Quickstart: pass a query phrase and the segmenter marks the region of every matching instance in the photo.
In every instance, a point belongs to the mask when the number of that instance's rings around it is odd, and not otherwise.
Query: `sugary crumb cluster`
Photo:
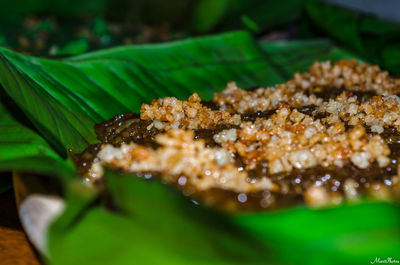
[[[330,61],[322,62],[315,62],[310,68],[308,73],[300,74],[295,74],[294,79],[297,85],[301,85],[302,89],[311,86],[332,86],[336,88],[344,87],[352,91],[373,91],[380,95],[391,95],[400,93],[400,80],[391,77],[387,71],[383,71],[376,65],[370,65],[366,63],[360,64],[354,59],[350,60],[345,59],[338,61],[332,65]]]
[[[318,98],[314,95],[307,96],[305,92],[297,87],[294,81],[289,81],[289,82],[272,87],[264,88],[259,88],[253,91],[248,91],[238,87],[235,82],[230,82],[225,90],[219,93],[215,93],[213,101],[217,103],[221,108],[230,112],[247,113],[251,112],[272,110],[276,109],[279,103],[286,102],[291,106],[296,107],[311,105],[317,105],[322,103],[322,99]]]
[[[277,196],[300,195],[306,203],[317,206],[341,202],[343,198],[354,200],[367,193],[380,198],[387,198],[393,192],[400,194],[400,183],[397,171],[397,157],[392,156],[395,145],[387,140],[384,135],[390,129],[393,134],[400,133],[400,99],[397,95],[400,91],[400,81],[391,77],[376,66],[361,64],[354,60],[340,60],[333,65],[329,62],[317,62],[312,65],[308,73],[297,74],[286,83],[250,91],[239,88],[235,83],[231,82],[224,91],[215,94],[212,103],[217,108],[209,108],[195,92],[186,102],[172,97],[162,98],[141,106],[140,122],[132,123],[135,127],[143,120],[145,128],[154,139],[155,145],[138,142],[134,143],[141,132],[137,132],[131,143],[124,142],[120,146],[103,144],[88,174],[94,179],[102,175],[103,165],[124,169],[129,172],[158,174],[164,181],[182,186],[189,185],[200,191],[218,189],[243,194],[269,191]],[[265,113],[249,119],[244,118],[251,113]]]
[[[251,183],[247,181],[247,172],[239,169],[234,163],[233,154],[222,148],[216,147],[207,149],[203,140],[194,140],[194,135],[192,131],[187,131],[179,129],[172,129],[164,134],[160,134],[156,136],[156,142],[162,146],[155,150],[148,147],[138,145],[134,143],[128,144],[124,144],[118,148],[111,145],[105,145],[98,155],[102,162],[115,167],[121,168],[127,171],[161,173],[166,176],[164,180],[171,183],[179,183],[184,184],[189,183],[194,186],[199,190],[204,190],[215,188],[230,190],[237,192],[251,192],[255,190],[264,189],[270,190],[275,187],[270,180],[266,178],[261,179]],[[97,168],[101,171],[101,166]]]
[[[355,59],[352,60],[341,60],[332,65],[330,61],[324,62],[315,62],[310,68],[308,72],[302,74],[296,73],[293,78],[285,83],[277,85],[273,87],[261,88],[254,91],[248,91],[238,88],[235,83],[229,83],[227,89],[214,95],[214,101],[223,109],[241,113],[270,110],[275,109],[280,102],[285,102],[294,107],[298,107],[310,105],[318,105],[322,103],[322,99],[317,97],[313,92],[323,92],[320,88],[336,89],[340,89],[344,87],[349,91],[373,92],[379,95],[394,95],[400,93],[400,80],[390,77],[387,71],[381,71],[378,65],[359,64]]]
[[[214,111],[202,105],[200,97],[195,93],[189,97],[188,101],[182,101],[173,97],[161,98],[157,100],[153,100],[150,105],[144,104],[142,105],[140,118],[143,120],[151,120],[154,122],[149,125],[149,129],[153,126],[160,130],[165,130],[174,128],[203,129],[212,127],[221,124],[239,125],[241,121],[240,115],[237,114],[233,115],[225,111]]]
[[[390,150],[384,140],[379,135],[369,136],[363,127],[359,126],[346,130],[345,125],[337,116],[332,115],[324,119],[317,119],[296,110],[291,110],[288,105],[281,104],[275,113],[268,119],[258,119],[254,122],[243,122],[238,132],[238,139],[233,141],[228,136],[221,146],[241,157],[246,165],[246,170],[254,169],[260,162],[266,162],[270,174],[291,171],[295,168],[310,168],[319,165],[324,167],[333,166],[342,167],[349,162],[360,168],[367,168],[374,160],[382,167],[387,166],[390,161],[388,157]]]
[[[327,102],[323,102],[316,111],[316,113],[327,113],[337,115],[349,125],[354,126],[359,124],[362,125],[366,125],[370,128],[372,132],[378,133],[382,133],[384,129],[390,127],[394,128],[398,131],[400,131],[400,99],[397,95],[381,96],[374,96],[365,102],[361,102],[354,96],[349,95],[349,93],[344,92],[334,99],[331,99]]]

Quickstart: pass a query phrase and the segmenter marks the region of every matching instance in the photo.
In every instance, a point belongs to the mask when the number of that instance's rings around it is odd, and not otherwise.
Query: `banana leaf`
[[[187,264],[315,264],[365,264],[377,258],[395,257],[400,251],[400,214],[398,206],[393,203],[363,202],[352,205],[342,205],[336,208],[317,210],[303,206],[267,213],[235,214],[222,214],[191,204],[188,199],[175,193],[162,183],[144,181],[133,176],[111,172],[107,172],[104,194],[85,187],[75,180],[65,180],[67,210],[53,225],[50,231],[47,263],[52,264]],[[186,98],[195,91],[205,99],[210,99],[215,91],[223,89],[228,81],[236,80],[241,87],[272,85],[286,80],[296,71],[303,71],[316,60],[347,58],[353,55],[324,40],[288,42],[271,42],[257,43],[247,32],[234,32],[219,35],[189,39],[170,43],[119,47],[57,61],[24,56],[6,49],[0,49],[0,81],[7,96],[30,121],[30,129],[35,130],[59,157],[60,161],[68,161],[68,148],[79,151],[90,143],[96,142],[92,127],[95,123],[127,111],[138,111],[142,103],[158,97],[167,96]],[[53,167],[53,173],[58,174],[63,168]]]
[[[333,5],[317,0],[306,0],[304,6],[307,15],[315,27],[323,31],[328,35],[340,41],[370,61],[380,65],[384,68],[395,73],[400,71],[399,48],[400,24],[384,20],[375,16]]]
[[[106,174],[106,181],[111,198],[114,211],[106,210],[103,204],[95,204],[89,211],[84,207],[83,200],[90,204],[94,197],[88,195],[86,190],[70,188],[69,205],[64,216],[53,225],[50,236],[50,245],[51,256],[49,260],[49,264],[190,264],[273,264],[275,257],[263,243],[241,231],[230,223],[226,216],[210,211],[192,203],[181,195],[159,182],[140,179],[131,175],[115,173],[109,170]],[[76,208],[83,210],[79,214],[79,222],[70,217],[76,215]],[[70,250],[75,251],[72,256]]]
[[[24,120],[25,117],[21,114],[19,110],[12,106],[12,102],[7,102],[8,98],[2,94],[0,104],[0,171],[18,170],[21,172],[27,172],[38,173],[55,176],[63,178],[69,178],[75,171],[74,166],[70,160],[65,160],[54,150],[52,146],[48,143],[35,131],[29,128],[29,121]],[[11,185],[9,181],[5,179],[0,182],[0,191]],[[5,174],[0,176],[6,178]],[[13,113],[8,112],[13,110]]]
[[[256,33],[266,32],[288,24],[300,19],[302,8],[302,0],[288,0],[284,2],[275,1],[255,0],[242,1],[240,0],[221,0],[217,1],[209,0],[199,0],[194,11],[192,25],[194,31],[201,32],[209,32],[218,28],[224,30],[236,29],[245,27]]]

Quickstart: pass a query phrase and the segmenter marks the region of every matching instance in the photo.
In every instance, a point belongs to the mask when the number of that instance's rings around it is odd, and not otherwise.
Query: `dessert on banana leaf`
[[[332,64],[328,62],[315,62],[306,73],[296,73],[293,78],[285,83],[265,88],[240,89],[235,82],[228,83],[226,90],[214,94],[213,101],[204,101],[195,93],[185,100],[170,97],[154,100],[149,104],[143,104],[139,114],[131,113],[121,114],[94,127],[100,143],[88,147],[83,153],[73,155],[80,172],[87,182],[101,182],[104,166],[124,170],[146,178],[156,177],[179,188],[186,195],[201,203],[230,211],[243,210],[272,209],[302,203],[317,207],[370,197],[386,200],[396,199],[400,193],[400,179],[398,169],[400,151],[400,80],[392,77],[377,66],[361,64],[354,60],[342,60]]]

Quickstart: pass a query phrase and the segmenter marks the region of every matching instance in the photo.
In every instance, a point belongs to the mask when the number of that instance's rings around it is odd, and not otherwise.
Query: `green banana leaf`
[[[44,139],[33,130],[23,125],[24,121],[24,117],[19,116],[19,110],[9,104],[10,102],[3,104],[9,98],[3,98],[4,93],[0,98],[0,171],[11,170],[18,170],[22,172],[32,172],[55,176],[63,178],[69,178],[75,171],[74,167],[71,161],[67,161],[60,157]],[[10,185],[10,181],[2,180],[0,183],[0,190]],[[13,111],[12,115],[7,109],[5,105]]]
[[[78,181],[65,178],[64,184],[66,192],[67,210],[52,226],[49,237],[49,254],[45,259],[50,264],[238,264],[365,264],[377,258],[395,257],[400,251],[400,214],[398,206],[392,203],[365,202],[321,210],[297,207],[275,212],[229,215],[214,212],[195,205],[191,205],[188,199],[176,194],[163,184],[145,181],[132,176],[107,172],[105,194],[84,186]],[[347,58],[353,55],[324,40],[288,42],[271,42],[257,43],[247,32],[233,32],[219,35],[185,40],[171,43],[120,47],[87,54],[59,61],[35,58],[21,55],[6,49],[0,49],[0,82],[4,89],[3,93],[22,111],[30,122],[30,128],[39,134],[58,157],[60,163],[70,164],[67,149],[80,151],[89,143],[96,142],[93,127],[95,123],[127,111],[138,111],[142,103],[161,96],[174,96],[185,99],[196,90],[203,99],[210,99],[215,91],[223,89],[228,81],[236,80],[241,87],[272,85],[286,80],[296,71],[303,71],[316,60]],[[63,168],[53,167],[53,174],[58,174]]]
[[[373,202],[364,202],[363,204],[353,205],[343,205],[339,208],[312,210],[303,206],[288,210],[279,211],[274,213],[258,214],[246,214],[235,216],[234,221],[238,226],[243,227],[262,240],[271,244],[272,248],[285,262],[295,264],[366,264],[378,257],[382,259],[398,255],[400,248],[400,225],[399,207],[393,204]]]
[[[399,48],[400,24],[387,21],[374,16],[341,7],[325,3],[319,0],[306,0],[304,6],[305,11],[315,27],[350,47],[364,57],[390,71],[396,73],[400,72]]]
[[[302,0],[288,0],[284,2],[277,1],[251,0],[244,1],[240,0],[221,0],[217,1],[209,0],[199,0],[194,11],[192,24],[193,30],[204,33],[209,32],[217,28],[227,30],[242,28],[244,27],[256,33],[266,32],[288,24],[300,19],[302,8]]]
[[[88,211],[84,207],[79,218],[79,223],[75,224],[75,219],[68,220],[60,219],[53,225],[50,237],[51,264],[152,264],[272,264],[275,258],[263,243],[244,233],[231,224],[226,216],[210,211],[192,203],[181,195],[157,181],[148,181],[124,174],[118,174],[109,170],[106,174],[106,181],[115,211],[106,210],[102,204],[97,204]],[[75,211],[84,200],[90,203],[93,197],[87,195],[86,189],[69,196],[70,200],[75,200],[75,207],[71,207],[71,202],[65,214],[71,216],[70,211]],[[85,199],[75,199],[80,196]],[[69,250],[74,250],[73,256]]]

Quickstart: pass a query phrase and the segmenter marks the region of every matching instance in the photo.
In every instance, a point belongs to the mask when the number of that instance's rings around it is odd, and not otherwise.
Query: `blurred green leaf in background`
[[[169,2],[158,0],[137,0],[133,1],[123,0],[87,0],[71,2],[64,0],[51,1],[43,0],[24,0],[19,2],[4,4],[5,8],[0,11],[0,24],[2,28],[0,35],[0,43],[18,51],[31,53],[35,55],[56,56],[74,55],[93,50],[126,44],[156,42],[178,39],[209,33],[241,29],[251,30],[257,37],[264,39],[295,38],[301,39],[329,37],[335,39],[361,56],[393,72],[400,71],[398,48],[400,27],[398,20],[377,16],[374,12],[361,8],[364,2],[357,0],[342,1],[338,0],[301,0],[275,1],[251,0],[247,1],[237,0],[180,0]],[[393,0],[385,1],[388,9],[398,7]],[[375,8],[380,5],[375,3]]]
[[[311,0],[305,0],[305,11],[313,26],[323,31],[328,36],[332,37],[374,63],[382,66],[382,67],[395,73],[400,71],[400,24],[374,16],[374,15],[356,10],[345,8],[341,6],[329,4],[325,1]],[[397,8],[399,18],[400,16],[400,6],[392,1],[384,1],[388,4],[393,3],[393,8]],[[376,1],[375,6],[379,6],[378,1]],[[359,1],[349,1],[352,2],[361,2]]]

